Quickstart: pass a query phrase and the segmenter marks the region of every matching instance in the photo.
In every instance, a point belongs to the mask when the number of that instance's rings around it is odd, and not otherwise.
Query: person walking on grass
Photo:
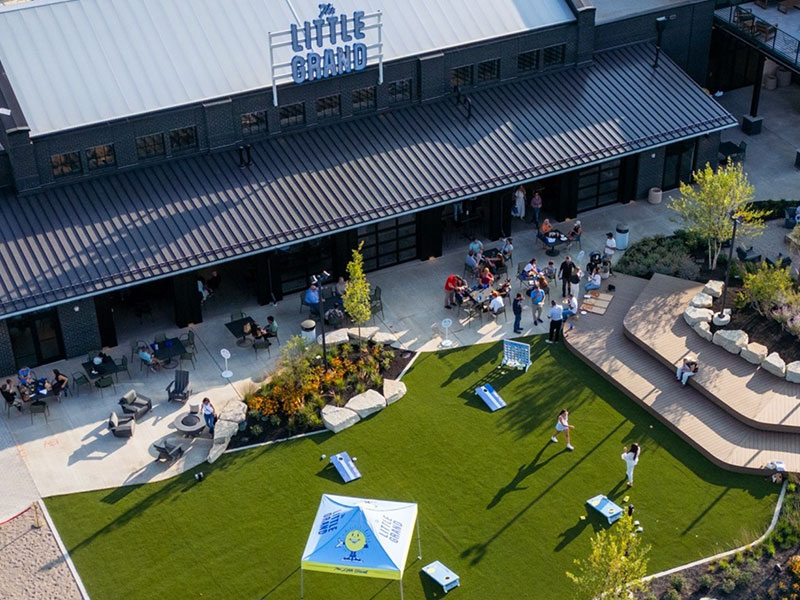
[[[568,424],[568,411],[564,409],[559,413],[555,429],[555,433],[551,438],[551,442],[558,443],[558,434],[563,431],[566,443],[566,448],[572,452],[574,449],[570,442],[570,430],[574,427]]]
[[[629,451],[627,447],[623,447],[623,451],[621,458],[626,464],[627,486],[632,488],[634,469],[638,462],[640,453],[640,447],[637,443],[633,443]]]

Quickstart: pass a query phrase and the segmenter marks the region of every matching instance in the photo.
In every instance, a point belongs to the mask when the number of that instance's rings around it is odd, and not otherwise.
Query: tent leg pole
[[[417,517],[416,526],[417,530],[418,546],[418,559],[422,559],[421,539],[420,534],[419,520]]]
[[[304,573],[301,567],[300,593],[300,596],[301,600],[304,598]]]
[[[402,577],[399,581],[400,587],[400,592],[401,600],[404,600],[403,584]]]

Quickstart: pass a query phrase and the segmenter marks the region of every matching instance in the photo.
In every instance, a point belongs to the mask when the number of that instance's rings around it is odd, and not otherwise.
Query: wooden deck
[[[718,466],[735,471],[763,474],[762,465],[773,460],[783,460],[789,470],[800,473],[800,434],[757,429],[739,420],[691,387],[681,385],[676,381],[674,371],[645,352],[624,335],[623,319],[649,283],[645,280],[618,274],[610,280],[617,289],[605,315],[582,314],[575,329],[565,337],[565,343],[573,352],[627,395],[639,403]]]
[[[624,319],[625,332],[628,337],[664,365],[674,369],[688,353],[697,356],[700,367],[698,374],[690,379],[689,384],[736,418],[756,428],[800,434],[800,386],[775,376],[703,339],[695,333],[682,317],[683,311],[693,296],[702,289],[703,285],[667,276],[655,275],[634,303]]]

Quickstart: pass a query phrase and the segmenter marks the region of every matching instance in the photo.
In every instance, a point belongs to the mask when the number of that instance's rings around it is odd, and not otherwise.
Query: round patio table
[[[200,434],[205,427],[205,421],[201,415],[190,413],[181,413],[174,419],[173,423],[177,430],[188,436],[195,437]]]

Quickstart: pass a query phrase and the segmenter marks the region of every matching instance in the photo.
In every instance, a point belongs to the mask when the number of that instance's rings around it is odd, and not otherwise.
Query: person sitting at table
[[[315,313],[318,315],[320,314],[320,296],[319,291],[316,285],[312,284],[305,292],[304,300],[305,304],[309,306],[310,312]]]
[[[500,283],[496,288],[497,293],[502,297],[506,297],[510,295],[511,283],[508,277],[504,282]]]
[[[548,218],[544,219],[540,227],[540,229],[541,233],[545,235],[545,236],[552,231],[553,231],[553,228],[549,220]]]
[[[535,258],[531,258],[527,264],[523,267],[523,271],[529,279],[533,278],[538,277],[540,272]]]
[[[274,316],[271,315],[267,317],[267,324],[265,328],[264,327],[265,334],[267,338],[272,337],[277,338],[278,334],[278,326],[275,320]]]
[[[477,252],[473,255],[478,264],[478,268],[485,266],[489,268],[493,272],[495,271],[497,266],[503,264],[503,260],[501,256],[497,256],[491,258],[485,255],[481,252]]]
[[[478,269],[478,259],[476,258],[476,254],[473,250],[469,250],[468,254],[465,260],[465,265],[468,269],[472,271],[473,274],[476,274]]]
[[[22,402],[17,396],[16,392],[14,392],[10,379],[7,379],[5,384],[0,387],[0,393],[6,401],[7,405],[12,406],[16,408],[20,411],[22,410]]]
[[[501,254],[504,260],[505,261],[509,261],[512,259],[513,249],[512,238],[505,238],[505,241],[501,249]]]
[[[343,297],[345,293],[347,284],[344,277],[340,276],[335,286],[335,290],[334,291],[337,296]]]
[[[485,287],[491,286],[494,282],[494,276],[488,267],[484,267],[481,274],[480,280],[480,284]]]
[[[335,305],[329,309],[325,312],[324,319],[326,323],[339,325],[344,318],[344,314],[339,305]]]
[[[469,250],[471,250],[475,253],[480,253],[483,251],[484,245],[477,236],[474,236],[471,241],[469,245]]]
[[[563,321],[566,322],[569,317],[577,314],[578,308],[578,304],[576,298],[570,293],[568,297],[565,301],[565,305],[562,313],[563,317]],[[571,324],[570,329],[573,328]]]
[[[555,280],[557,271],[555,266],[554,261],[550,260],[547,265],[542,271],[542,273],[546,278],[548,282]]]
[[[30,389],[26,386],[19,386],[18,391],[20,398],[23,403],[28,403],[31,399]]]
[[[585,285],[585,290],[587,291],[596,290],[600,288],[602,280],[600,273],[598,269],[594,269],[594,270],[590,276],[588,281]]]
[[[579,238],[582,233],[582,228],[580,220],[576,220],[571,230],[568,232],[566,237],[569,241],[566,248],[569,249],[574,241]]]
[[[491,293],[492,298],[489,304],[489,309],[495,316],[504,309],[504,302],[502,298],[496,290]]]
[[[163,365],[163,361],[159,359],[151,354],[146,346],[140,346],[138,351],[138,355],[143,364],[144,364],[153,371],[159,370]]]
[[[69,382],[69,378],[57,369],[53,369],[53,378],[50,384],[51,386],[50,390],[53,395],[56,399],[60,399],[60,396],[63,390],[67,387]]]
[[[33,372],[28,366],[24,366],[18,370],[18,381],[19,385],[27,385],[33,383],[34,379]]]
[[[248,322],[243,325],[243,333],[252,337],[254,341],[262,340],[265,336],[263,329],[258,326],[255,322]]]

